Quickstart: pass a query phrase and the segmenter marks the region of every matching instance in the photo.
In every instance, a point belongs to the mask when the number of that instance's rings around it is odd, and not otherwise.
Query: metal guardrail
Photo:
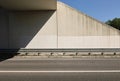
[[[0,54],[7,53],[18,53],[15,55],[24,56],[102,56],[100,55],[105,56],[110,56],[119,55],[120,57],[120,49],[118,48],[112,48],[108,49],[110,48],[100,49],[102,48],[98,49],[93,49],[95,48],[91,49],[0,49]]]
[[[81,49],[76,49],[72,48],[74,49],[0,49],[0,53],[3,52],[120,52],[120,48],[95,48]]]

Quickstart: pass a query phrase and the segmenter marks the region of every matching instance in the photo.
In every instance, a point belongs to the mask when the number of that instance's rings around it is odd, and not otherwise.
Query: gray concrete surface
[[[120,79],[120,59],[118,58],[85,58],[73,59],[69,58],[67,59],[61,58],[57,59],[57,58],[52,59],[48,58],[43,59],[37,58],[36,59],[30,58],[12,58],[14,59],[5,60],[7,61],[0,62],[0,81],[35,81],[119,81]],[[119,72],[85,72],[84,71],[113,71],[115,70]],[[67,73],[66,71],[82,71],[84,72],[71,72]],[[20,70],[21,71],[37,71],[35,72],[24,72],[20,73]],[[50,71],[64,71],[66,72],[48,72]],[[37,72],[38,71],[49,71],[44,73],[40,72]],[[7,72],[8,71],[19,71],[19,72]],[[5,72],[1,72],[1,71],[5,71]]]
[[[18,1],[14,0],[0,0],[0,6],[6,9],[13,10],[55,10],[56,8],[56,6],[57,0],[16,0]]]

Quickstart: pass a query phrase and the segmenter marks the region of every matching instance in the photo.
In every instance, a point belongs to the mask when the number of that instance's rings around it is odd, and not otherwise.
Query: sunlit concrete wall
[[[104,24],[78,11],[64,4],[65,3],[58,2],[57,8],[58,6],[57,12],[58,14],[57,18],[58,16],[58,48],[120,48],[120,31],[114,28]]]

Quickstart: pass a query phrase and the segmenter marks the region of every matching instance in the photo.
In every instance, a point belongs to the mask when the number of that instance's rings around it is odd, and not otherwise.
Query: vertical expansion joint
[[[57,49],[58,47],[58,30],[59,32],[58,23],[58,10],[56,10],[56,19],[57,31]]]

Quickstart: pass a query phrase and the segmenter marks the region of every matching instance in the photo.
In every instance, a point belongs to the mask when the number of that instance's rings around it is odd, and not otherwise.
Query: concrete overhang
[[[56,10],[57,6],[57,0],[0,0],[0,7],[10,10]]]

